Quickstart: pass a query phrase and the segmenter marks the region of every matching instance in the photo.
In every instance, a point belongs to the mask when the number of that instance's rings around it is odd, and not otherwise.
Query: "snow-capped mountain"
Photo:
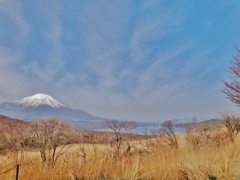
[[[35,94],[35,95],[27,97],[17,101],[11,102],[5,102],[0,104],[0,114],[14,118],[30,121],[38,119],[44,119],[52,117],[58,117],[65,121],[67,121],[71,122],[75,124],[88,124],[91,122],[100,122],[108,119],[104,118],[100,117],[94,116],[82,110],[78,110],[70,107],[61,103],[50,96],[46,94]]]
[[[40,94],[36,94],[32,96],[30,96],[18,101],[16,101],[16,104],[21,105],[28,107],[35,107],[45,105],[50,106],[54,108],[66,107],[68,106],[64,105],[56,100],[50,96],[46,94],[42,94],[38,93]]]

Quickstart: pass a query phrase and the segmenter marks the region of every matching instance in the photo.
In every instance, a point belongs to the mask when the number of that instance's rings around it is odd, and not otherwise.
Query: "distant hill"
[[[203,125],[204,124],[212,124],[219,125],[223,124],[223,120],[217,119],[208,119],[210,120],[206,120],[198,122],[191,122],[177,123],[173,125],[176,127],[180,127],[184,128],[191,127],[197,124]]]
[[[22,120],[12,118],[2,115],[0,115],[0,127],[1,129],[6,127],[10,125],[14,127],[15,126],[19,125],[20,124],[28,124],[30,123]]]

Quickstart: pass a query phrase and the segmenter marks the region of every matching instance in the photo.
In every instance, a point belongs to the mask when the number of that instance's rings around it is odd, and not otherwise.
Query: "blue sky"
[[[234,104],[230,103],[222,92],[223,86],[221,80],[228,79],[227,68],[230,64],[234,50],[234,44],[240,44],[240,10],[240,1],[235,0],[229,1],[205,0],[201,1],[153,0],[73,0],[69,1],[45,0],[26,1],[18,0],[0,0],[0,102],[18,100],[36,93],[46,93],[63,103],[78,109],[84,110],[94,115],[111,118],[125,118],[136,121],[150,121],[161,122],[165,120],[190,117],[207,118],[217,117],[226,110],[237,110]]]

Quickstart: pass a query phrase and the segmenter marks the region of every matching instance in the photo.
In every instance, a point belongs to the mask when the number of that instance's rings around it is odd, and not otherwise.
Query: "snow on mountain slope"
[[[79,109],[75,109],[65,105],[59,102],[50,96],[46,94],[35,94],[35,95],[27,97],[17,101],[11,102],[6,102],[0,103],[0,114],[18,119],[21,119],[27,121],[31,121],[39,119],[45,119],[53,117],[57,117],[62,119],[63,121],[67,121],[72,123],[74,126],[81,127],[89,127],[98,125],[102,125],[99,123],[108,119],[92,115],[85,111]]]
[[[36,94],[32,96],[27,97],[21,100],[15,102],[16,104],[21,105],[28,107],[35,107],[39,106],[46,105],[50,106],[54,108],[67,107],[67,106],[59,102],[50,96],[46,94],[42,94],[38,93],[40,94]]]

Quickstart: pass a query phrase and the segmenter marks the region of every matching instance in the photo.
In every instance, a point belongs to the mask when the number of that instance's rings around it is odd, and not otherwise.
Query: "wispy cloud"
[[[23,9],[19,1],[15,0],[10,1],[8,0],[0,0],[0,14],[1,12],[5,14],[9,17],[10,17],[13,22],[20,28],[21,34],[24,36],[26,36],[29,30],[29,26],[25,20],[25,19],[22,13]]]
[[[22,71],[25,76],[30,76],[35,79],[35,81],[45,89],[45,86],[57,83],[64,74],[63,68],[64,64],[62,57],[63,53],[62,43],[62,39],[63,31],[61,21],[61,3],[58,1],[38,1],[37,4],[36,12],[36,16],[33,19],[37,22],[31,22],[34,27],[31,33],[28,37],[28,39],[36,39],[37,46],[33,47],[32,44],[25,44],[29,52],[24,52],[23,58],[32,58],[28,61],[21,61],[23,62],[19,67]],[[39,26],[38,30],[35,26]]]
[[[160,59],[156,59],[155,56],[158,55],[162,47],[161,45],[163,37],[167,35],[175,32],[175,27],[182,21],[182,17],[176,18],[176,11],[174,11],[175,7],[169,10],[160,13],[155,6],[154,13],[148,10],[143,10],[139,12],[131,10],[132,3],[106,3],[92,4],[90,2],[81,14],[84,18],[83,29],[86,28],[83,45],[89,53],[85,58],[85,64],[88,69],[91,69],[92,74],[87,74],[91,76],[95,73],[97,82],[94,87],[102,88],[117,93],[126,93],[132,95],[136,95],[135,88],[142,88],[140,81],[140,79],[145,73],[149,74],[148,69],[154,64],[159,61],[164,61],[164,57]],[[155,68],[155,70],[150,77],[154,78],[154,74],[159,70]],[[151,45],[159,43],[159,47]],[[171,55],[175,51],[174,49],[171,49]],[[144,15],[144,18],[138,18]],[[127,14],[123,14],[124,11]]]
[[[173,3],[165,0],[159,1],[105,1],[101,0],[87,1],[33,1],[30,7],[29,2],[0,0],[0,23],[8,25],[11,30],[13,24],[19,28],[20,35],[25,38],[20,45],[15,46],[15,39],[10,40],[0,35],[0,100],[12,99],[17,96],[21,98],[38,92],[49,93],[64,103],[74,107],[86,110],[96,115],[115,118],[125,117],[135,120],[161,120],[173,117],[196,116],[206,112],[206,116],[211,115],[226,107],[232,107],[232,105],[226,102],[220,92],[223,66],[228,63],[218,62],[230,54],[219,50],[224,46],[210,45],[207,38],[211,36],[207,33],[198,33],[204,30],[205,19],[195,13],[195,6],[201,6],[201,3],[182,1]],[[11,32],[3,29],[1,33],[11,36]],[[215,21],[211,21],[212,25],[207,28],[213,29]],[[211,107],[208,111],[206,103]]]
[[[0,78],[1,86],[0,95],[1,101],[12,100],[14,100],[14,96],[15,98],[19,95],[24,94],[23,92],[30,92],[27,90],[29,85],[28,82],[25,77],[18,72],[17,68],[21,63],[21,54],[17,53],[16,53],[12,50],[8,48],[0,46]]]
[[[63,51],[61,43],[61,37],[63,36],[63,32],[61,22],[61,17],[60,19],[61,13],[61,5],[59,1],[50,1],[52,2],[48,3],[48,7],[43,6],[41,7],[42,11],[44,8],[46,14],[45,15],[45,20],[49,21],[48,26],[44,28],[44,32],[42,33],[49,39],[51,46],[52,44],[52,49],[53,51],[51,55],[52,56],[54,55],[55,57],[60,58],[63,53],[62,51]],[[46,9],[47,7],[47,11]]]

